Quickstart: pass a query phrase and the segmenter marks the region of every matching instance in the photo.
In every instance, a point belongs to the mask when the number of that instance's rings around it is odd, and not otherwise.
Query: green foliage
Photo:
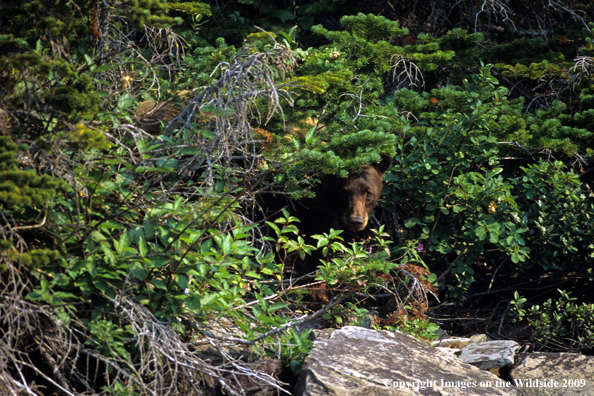
[[[64,188],[64,183],[55,180],[47,175],[40,176],[33,170],[27,170],[19,169],[17,158],[17,150],[26,150],[26,145],[16,145],[9,136],[0,136],[0,210],[4,219],[3,224],[7,222],[11,225],[13,232],[4,235],[0,248],[0,254],[7,257],[8,261],[17,263],[30,269],[37,268],[43,265],[47,265],[58,258],[58,252],[43,247],[33,248],[27,251],[18,248],[19,241],[14,234],[14,230],[36,228],[41,218],[46,216],[51,203],[58,191]],[[0,263],[0,273],[7,271],[7,266],[2,259]]]
[[[43,271],[32,275],[36,285],[27,299],[69,308],[63,319],[87,336],[86,344],[107,357],[135,363],[135,351],[127,342],[136,335],[131,328],[117,325],[119,318],[112,306],[125,289],[159,319],[171,324],[180,334],[187,331],[180,319],[184,317],[205,323],[212,317],[226,317],[232,320],[246,339],[255,339],[275,328],[281,328],[289,323],[290,317],[286,315],[287,303],[278,301],[266,302],[274,293],[267,279],[282,279],[282,266],[274,262],[272,253],[264,254],[253,243],[251,232],[255,225],[243,225],[236,213],[239,204],[231,194],[237,191],[235,178],[217,179],[213,190],[198,188],[196,201],[173,196],[168,200],[154,199],[160,191],[150,187],[150,182],[142,184],[148,173],[166,176],[181,167],[181,163],[167,155],[151,158],[154,166],[140,168],[120,157],[103,158],[95,147],[89,153],[93,166],[79,165],[76,170],[79,184],[89,194],[83,197],[73,190],[59,196],[49,216],[55,234],[58,238],[61,255],[43,266]],[[257,352],[275,356],[278,343],[283,346],[281,356],[286,363],[297,367],[311,345],[306,334],[290,331],[265,337],[253,346]],[[143,139],[135,142],[146,151],[161,145],[160,140]],[[81,305],[85,307],[83,316],[76,317]],[[258,303],[246,303],[249,297]]]
[[[144,0],[113,1],[3,1],[0,28],[0,206],[1,215],[0,278],[4,293],[19,293],[50,314],[38,323],[58,323],[68,335],[106,367],[106,394],[150,393],[143,383],[159,374],[137,371],[169,360],[163,355],[145,355],[152,345],[145,335],[157,329],[194,342],[217,321],[230,325],[257,356],[279,357],[296,372],[311,346],[307,333],[294,331],[294,318],[308,309],[304,289],[291,283],[284,269],[317,253],[323,257],[313,278],[333,304],[322,317],[334,325],[369,323],[369,296],[390,292],[376,327],[403,330],[431,340],[437,327],[425,318],[427,295],[438,278],[429,271],[441,270],[448,289],[446,300],[471,305],[479,294],[511,297],[510,291],[532,281],[544,289],[562,280],[592,281],[594,253],[594,210],[589,183],[594,127],[593,32],[568,25],[534,34],[514,28],[476,34],[458,27],[442,30],[445,21],[436,21],[431,34],[405,28],[404,24],[368,12],[343,17],[344,1],[326,0],[299,7],[271,1],[212,2]],[[394,246],[382,227],[371,241],[350,244],[337,229],[316,237],[312,246],[299,234],[298,221],[287,213],[267,226],[277,235],[266,241],[248,212],[254,191],[271,184],[302,195],[329,175],[345,176],[359,167],[395,155],[395,164],[385,177],[384,213],[398,214],[405,231]],[[592,322],[592,307],[562,292],[560,300],[535,301],[518,290],[511,305],[515,319],[529,321],[538,347],[592,350],[593,336],[584,324]],[[131,111],[140,99],[170,99],[186,109],[181,133],[171,126],[163,135],[148,135],[138,128]],[[318,15],[340,18],[341,28],[312,24]],[[53,359],[69,361],[62,367],[80,367],[70,351]],[[255,77],[242,86],[242,73],[249,68]],[[26,341],[45,339],[32,332]],[[488,12],[481,12],[476,23],[483,23]],[[21,350],[23,340],[6,350]],[[35,312],[21,307],[10,312]],[[258,86],[256,76],[268,82]],[[37,344],[38,350],[56,350]]]
[[[432,284],[435,280],[418,254],[418,244],[407,249],[399,248],[394,250],[399,256],[398,260],[390,259],[392,241],[386,240],[387,234],[382,226],[377,230],[373,230],[375,236],[364,242],[346,243],[341,235],[342,230],[332,230],[328,233],[311,236],[317,241],[315,246],[308,245],[299,234],[298,224],[299,220],[285,211],[282,216],[269,225],[276,234],[276,238],[268,237],[270,241],[275,243],[278,254],[285,266],[298,266],[297,256],[303,260],[317,251],[321,253],[320,263],[314,275],[315,279],[323,285],[322,293],[337,293],[335,299],[346,293],[352,299],[344,304],[335,305],[324,314],[323,318],[340,326],[348,324],[369,326],[373,321],[369,311],[364,307],[366,298],[361,299],[357,296],[372,296],[379,292],[390,291],[395,298],[384,305],[392,311],[390,318],[381,320],[375,327],[390,329],[397,328],[425,339],[435,339],[438,326],[429,322],[424,314],[427,308],[426,292],[434,290]],[[356,298],[352,293],[357,292]]]
[[[415,63],[423,70],[432,70],[436,68],[436,63],[449,60],[455,54],[451,51],[441,51],[437,42],[424,43],[415,45],[409,45],[403,48],[391,44],[384,40],[402,37],[409,32],[405,29],[400,29],[397,22],[388,20],[383,17],[359,13],[357,16],[345,16],[340,20],[346,27],[348,31],[330,31],[318,25],[311,28],[313,32],[323,36],[333,43],[325,47],[333,49],[327,62],[334,60],[337,65],[342,65],[346,62],[350,66],[365,72],[386,73],[391,70],[395,58],[399,55],[409,58],[411,62]],[[430,41],[430,36],[427,36],[427,41]]]
[[[424,244],[430,255],[458,256],[452,265],[451,273],[456,277],[457,286],[450,289],[451,296],[463,301],[465,292],[474,281],[472,264],[487,245],[494,244],[511,256],[514,263],[524,261],[528,253],[521,235],[525,231],[517,218],[517,206],[511,194],[511,186],[504,181],[500,174],[502,170],[498,165],[498,147],[491,133],[498,111],[499,92],[493,89],[493,81],[485,68],[483,75],[477,76],[476,85],[468,83],[466,87],[466,97],[460,101],[468,106],[460,113],[448,109],[425,130],[425,136],[420,138],[411,137],[400,145],[395,164],[384,179],[389,183],[397,181],[399,188],[389,197],[394,200],[406,200],[414,203],[424,215],[410,218],[405,224],[407,228],[417,230],[413,233]],[[497,210],[493,213],[492,206],[497,205]],[[479,168],[478,164],[484,164],[485,169]]]
[[[124,1],[122,10],[125,14],[132,25],[138,28],[141,28],[145,25],[160,27],[167,27],[176,22],[181,22],[165,15],[168,8],[167,3],[160,0],[130,0],[128,1]],[[199,3],[195,6],[200,7],[202,3]],[[205,9],[202,6],[201,9]]]
[[[208,4],[200,2],[168,2],[166,5],[169,9],[185,13],[193,16],[196,21],[200,21],[203,16],[211,16],[212,14],[210,7]]]
[[[292,152],[283,153],[282,160],[292,164],[288,172],[288,177],[302,177],[305,169],[315,174],[336,175],[343,177],[348,176],[348,171],[356,169],[362,165],[381,162],[381,155],[392,155],[394,146],[397,139],[395,135],[382,132],[375,132],[367,130],[335,136],[327,143],[320,137],[313,136],[304,143],[296,139],[291,140],[292,147],[287,145],[287,149],[293,148]]]
[[[34,170],[20,170],[16,158],[18,149],[25,150],[26,146],[18,146],[13,142],[9,136],[0,136],[0,170],[2,177],[2,181],[0,181],[0,203],[7,209],[14,205],[17,207],[25,207],[32,206],[41,207],[52,200],[55,194],[57,189],[63,187],[63,184],[46,175],[39,176]]]
[[[377,232],[375,241],[368,246],[362,243],[355,243],[345,244],[337,234],[338,232],[333,230],[328,234],[314,236],[317,240],[317,248],[321,249],[327,258],[320,266],[316,279],[321,281],[330,286],[344,284],[348,287],[359,289],[363,292],[368,292],[379,284],[384,284],[381,279],[381,274],[388,274],[400,264],[389,260],[389,245],[393,242],[384,240],[388,236],[381,227]]]
[[[419,136],[424,136],[427,129],[426,123],[446,115],[448,111],[455,113],[476,112],[476,106],[481,106],[486,118],[481,121],[481,128],[487,131],[496,139],[501,141],[512,140],[526,140],[529,136],[526,130],[526,123],[521,108],[522,102],[517,100],[513,101],[507,99],[508,90],[504,87],[499,86],[498,82],[491,74],[491,66],[483,66],[478,73],[463,81],[463,86],[449,86],[421,94],[405,89],[396,92],[390,102],[398,111],[413,115],[417,119],[424,122],[410,124],[410,133]]]
[[[16,36],[28,40],[30,45],[34,45],[36,37],[48,35],[59,36],[67,33],[73,31],[83,34],[88,33],[89,26],[88,21],[81,18],[81,12],[89,13],[90,9],[88,1],[77,1],[73,2],[65,1],[58,1],[54,3],[49,8],[47,2],[38,0],[27,0],[25,1],[8,1],[3,4],[3,14],[6,16],[12,16],[11,31]]]
[[[97,64],[108,61],[90,49],[95,40],[110,32],[105,25],[107,21],[106,9],[101,11],[97,2],[79,1],[58,1],[49,6],[43,1],[36,0],[22,2],[10,1],[3,5],[3,18],[10,18],[10,23],[0,25],[1,44],[0,69],[6,80],[0,89],[4,104],[14,109],[22,109],[18,132],[33,137],[71,128],[72,124],[79,123],[83,114],[97,114],[100,106],[105,104],[105,96],[97,90],[110,66]],[[130,27],[142,28],[145,24],[162,27],[172,24],[174,19],[163,15],[167,8],[161,0],[123,1],[114,11],[126,15]],[[108,51],[108,44],[101,50]],[[91,16],[90,22],[86,16]],[[112,28],[122,25],[116,24]]]
[[[531,342],[537,350],[543,348],[564,351],[592,351],[594,347],[594,332],[590,325],[594,320],[594,307],[590,304],[575,302],[576,298],[562,290],[558,290],[561,295],[559,299],[549,298],[545,303],[526,306],[527,299],[522,297],[516,291],[512,303],[513,307],[508,314],[516,321],[529,324],[532,333]]]
[[[590,22],[589,25],[589,31],[584,30],[584,31],[586,35],[584,46],[578,49],[578,53],[581,55],[586,56],[590,56],[590,57],[594,56],[594,33],[592,33],[592,30],[594,30],[594,22]]]
[[[521,217],[528,231],[524,236],[532,252],[531,257],[538,266],[547,271],[551,270],[560,275],[572,271],[584,274],[594,261],[594,227],[592,215],[594,208],[594,204],[586,198],[589,193],[573,171],[567,171],[565,166],[559,162],[542,162],[522,168],[523,176],[510,181],[515,187],[516,202],[522,209]],[[531,270],[529,265],[520,268],[524,271]]]
[[[366,41],[374,42],[394,36],[401,36],[409,32],[405,29],[400,29],[397,22],[388,20],[384,17],[370,14],[366,15],[360,13],[355,16],[346,16],[341,19],[341,23],[351,32],[352,36],[361,38]],[[328,33],[324,35],[330,39],[332,35]],[[338,39],[340,36],[335,33]]]
[[[388,184],[395,182],[395,188],[388,196],[393,200],[405,201],[413,205],[419,215],[408,219],[404,225],[427,247],[427,260],[438,261],[441,256],[451,257],[451,274],[455,276],[457,283],[450,286],[450,297],[464,301],[466,292],[475,281],[473,263],[488,249],[494,249],[504,254],[521,271],[532,271],[535,265],[542,271],[553,271],[559,277],[571,270],[584,274],[594,258],[592,227],[593,202],[587,200],[583,185],[572,171],[566,171],[561,163],[544,161],[522,168],[522,177],[504,179],[499,161],[499,148],[492,133],[503,133],[497,119],[507,108],[502,95],[505,91],[494,89],[493,80],[484,68],[485,75],[478,75],[473,84],[467,83],[465,95],[459,96],[460,114],[449,108],[425,129],[418,128],[419,137],[410,137],[401,143],[395,164],[386,177]],[[532,119],[530,125],[534,131],[544,127]],[[540,115],[543,124],[552,117]]]
[[[360,165],[379,162],[382,156],[392,156],[398,139],[393,132],[402,128],[404,123],[400,115],[379,104],[384,91],[383,77],[393,68],[394,59],[399,55],[410,63],[418,60],[421,68],[435,69],[433,62],[449,59],[454,55],[441,52],[437,43],[409,46],[405,49],[391,44],[384,40],[403,36],[407,32],[399,28],[397,23],[372,15],[359,14],[345,17],[341,20],[347,31],[331,31],[319,26],[313,26],[312,31],[327,38],[331,43],[320,48],[309,49],[303,62],[295,71],[295,75],[285,80],[286,84],[300,88],[299,109],[292,113],[282,113],[293,124],[308,117],[318,117],[319,108],[323,108],[322,128],[312,129],[304,136],[286,136],[285,131],[286,120],[277,120],[276,125],[277,146],[270,158],[291,164],[283,183],[293,190],[304,176],[339,175],[343,177]]]
[[[86,110],[96,111],[100,98],[94,90],[92,77],[84,73],[80,73],[77,69],[79,65],[69,62],[62,58],[56,58],[50,54],[49,49],[43,47],[43,43],[40,39],[36,44],[35,50],[19,54],[0,57],[0,67],[6,71],[10,71],[10,78],[13,82],[12,89],[5,93],[7,102],[16,108],[28,106],[38,106],[42,103],[46,103],[52,106],[57,110],[73,115],[78,112]],[[36,107],[39,112],[43,109]]]
[[[184,73],[187,78],[186,82],[181,82],[180,89],[191,87],[195,84],[204,85],[210,84],[219,74],[212,74],[212,70],[221,62],[230,62],[237,54],[236,48],[232,46],[228,46],[223,38],[216,39],[216,47],[205,46],[196,48],[194,52],[183,59],[188,69]]]
[[[384,330],[399,330],[413,335],[418,338],[422,340],[430,341],[435,340],[438,336],[438,332],[440,328],[438,325],[424,318],[410,318],[406,317],[402,323],[395,327],[391,326],[386,326]]]
[[[523,37],[512,41],[508,43],[504,43],[497,46],[491,47],[487,53],[489,57],[496,59],[498,63],[511,63],[512,58],[513,60],[525,67],[535,62],[548,61],[552,60],[557,61],[561,61],[565,59],[561,53],[553,53],[544,50],[547,48],[547,40],[542,37],[531,38]]]

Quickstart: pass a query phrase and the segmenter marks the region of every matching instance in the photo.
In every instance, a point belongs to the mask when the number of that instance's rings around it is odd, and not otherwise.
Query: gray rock
[[[459,357],[463,362],[474,365],[479,368],[485,370],[500,368],[514,363],[514,358],[516,351],[520,348],[519,344],[513,341],[484,341],[486,342],[472,343],[465,346],[460,353]]]
[[[594,357],[571,353],[543,353],[535,352],[523,356],[520,361],[512,371],[512,376],[517,386],[528,396],[594,396]]]
[[[293,395],[301,396],[334,395],[338,396],[349,395],[391,395],[395,396],[404,395],[521,395],[518,389],[503,381],[492,374],[465,363],[456,358],[429,346],[402,332],[377,331],[358,327],[347,326],[331,333],[328,338],[317,338],[313,349],[304,362],[296,390]]]
[[[461,349],[454,348],[448,347],[434,347],[438,350],[452,356],[456,358],[458,358],[461,352]]]
[[[430,346],[431,345],[435,347],[446,348],[460,349],[471,343],[486,342],[487,338],[485,334],[478,334],[472,336],[469,338],[454,337],[444,338],[430,342]]]
[[[446,348],[460,349],[473,342],[471,338],[448,338],[446,339],[442,339],[430,342],[430,345],[435,347]]]

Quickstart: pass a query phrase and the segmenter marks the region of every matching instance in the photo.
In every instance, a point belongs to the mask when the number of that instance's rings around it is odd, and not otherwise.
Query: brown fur
[[[369,226],[369,215],[374,209],[381,195],[383,178],[385,172],[391,164],[392,158],[385,157],[380,163],[362,166],[360,171],[353,173],[346,178],[332,178],[326,187],[316,191],[316,198],[309,200],[302,200],[297,202],[297,207],[293,214],[301,220],[299,227],[302,233],[308,235],[326,233],[332,228],[356,232],[364,231]]]
[[[342,237],[346,240],[354,239],[359,240],[364,239],[369,228],[369,216],[376,206],[381,195],[383,178],[386,171],[392,162],[391,158],[386,157],[379,164],[364,165],[359,172],[353,173],[346,178],[333,178],[325,189],[317,191],[316,198],[309,200],[302,200],[297,202],[298,207],[291,213],[300,219],[300,223],[296,224],[307,243],[315,246],[318,242],[309,236],[316,234],[328,233],[331,228],[344,230]],[[297,273],[304,274],[315,270],[322,255],[318,252],[298,264]]]
[[[363,165],[361,171],[350,175],[348,178],[338,181],[338,187],[334,191],[337,195],[335,200],[332,199],[328,202],[329,208],[339,223],[342,229],[358,232],[365,230],[368,226],[370,213],[373,211],[381,195],[383,177],[387,167],[391,164],[391,160],[385,160],[378,164],[368,165]]]

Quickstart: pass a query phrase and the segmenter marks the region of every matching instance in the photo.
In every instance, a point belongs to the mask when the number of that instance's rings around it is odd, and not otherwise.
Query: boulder
[[[430,346],[431,345],[435,347],[445,348],[460,349],[471,343],[486,342],[487,338],[485,334],[479,334],[471,336],[470,338],[453,337],[443,338],[438,340],[430,342]]]
[[[456,349],[458,350],[473,342],[472,338],[445,338],[447,339],[442,339],[430,342],[430,345],[435,347]]]
[[[312,350],[303,364],[294,395],[300,396],[335,395],[443,395],[522,395],[518,389],[493,375],[474,366],[464,363],[455,357],[421,342],[412,336],[401,332],[377,331],[358,327],[346,326],[329,334],[327,338],[318,337]]]
[[[484,370],[497,369],[514,363],[514,358],[516,351],[521,347],[518,343],[511,341],[500,340],[498,341],[488,341],[476,343],[471,343],[465,346],[461,351],[459,357],[463,362],[474,365],[479,368]]]
[[[522,356],[512,370],[511,374],[516,385],[523,391],[526,396],[547,396],[551,395],[560,396],[589,396],[594,395],[594,357],[571,353],[542,353],[536,352]]]

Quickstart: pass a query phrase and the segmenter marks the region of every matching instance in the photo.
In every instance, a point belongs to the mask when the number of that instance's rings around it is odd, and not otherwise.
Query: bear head
[[[358,232],[363,230],[367,227],[370,213],[372,212],[377,204],[382,192],[382,184],[384,175],[386,171],[392,163],[392,158],[388,157],[384,157],[380,163],[367,165],[362,166],[360,171],[351,174],[345,179],[335,179],[326,198],[328,208],[339,222],[342,229]]]

